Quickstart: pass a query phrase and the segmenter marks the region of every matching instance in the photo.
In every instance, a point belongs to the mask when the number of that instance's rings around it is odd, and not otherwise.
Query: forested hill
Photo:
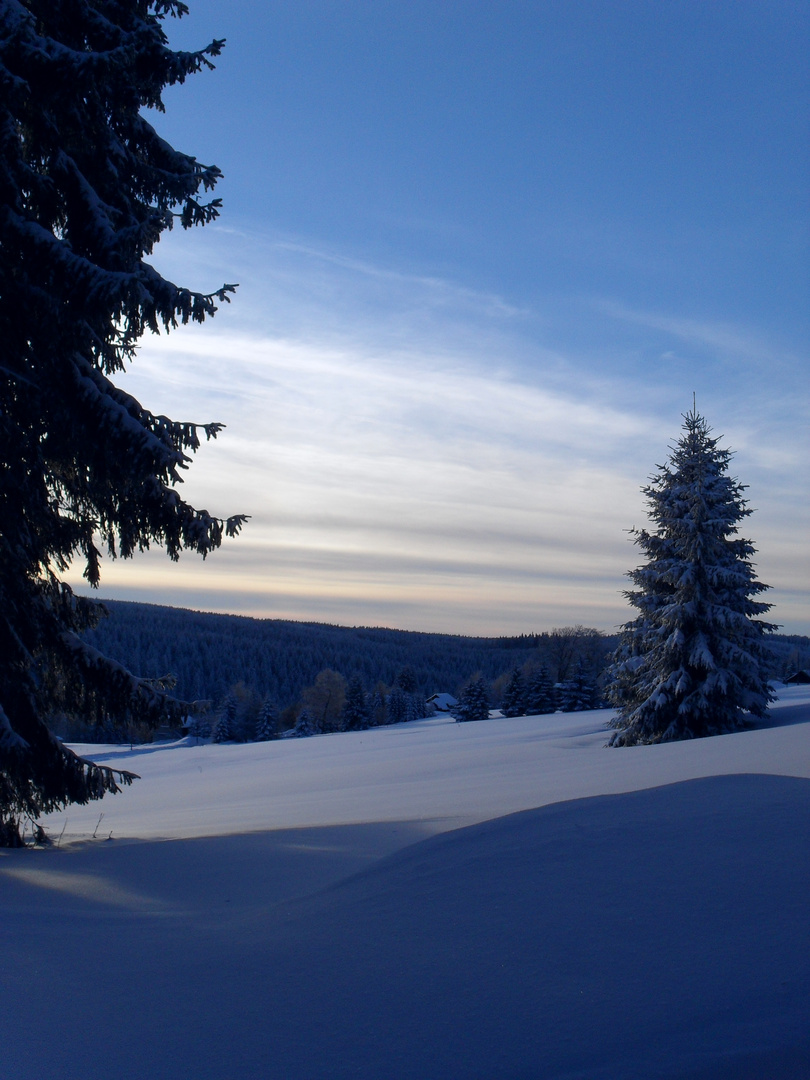
[[[383,683],[390,687],[403,667],[412,667],[420,694],[455,693],[477,672],[491,683],[503,682],[513,668],[546,665],[555,681],[567,679],[581,658],[592,676],[597,678],[616,639],[584,627],[569,627],[547,633],[514,637],[486,638],[363,627],[352,627],[207,613],[133,602],[104,601],[110,615],[85,637],[94,645],[141,676],[156,677],[172,674],[177,678],[175,693],[186,700],[211,699],[218,702],[239,682],[259,696],[272,698],[282,709],[297,702],[304,688],[313,684],[320,670],[333,669],[348,679],[357,673],[368,691]],[[768,640],[775,657],[771,677],[777,677],[810,664],[810,638],[775,634]]]
[[[504,638],[480,638],[364,627],[352,628],[330,625],[207,613],[133,602],[103,601],[111,614],[86,636],[89,642],[140,675],[157,678],[171,672],[178,678],[174,693],[188,700],[210,698],[217,700],[240,681],[260,695],[272,697],[282,708],[297,701],[303,689],[312,684],[320,671],[329,667],[348,678],[357,673],[369,690],[381,682],[392,686],[399,670],[409,665],[413,670],[419,692],[427,695],[441,691],[455,693],[474,674],[480,672],[489,682],[538,656],[546,634]],[[599,636],[597,663],[611,643]],[[554,672],[560,665],[549,655],[549,665]]]

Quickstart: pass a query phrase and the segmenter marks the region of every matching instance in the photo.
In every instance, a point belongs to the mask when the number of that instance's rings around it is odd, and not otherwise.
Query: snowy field
[[[0,854],[2,1008],[0,1012],[0,1080],[243,1080],[504,1080],[807,1079],[810,1064],[810,688],[783,689],[767,724],[747,733],[653,747],[606,750],[606,711],[457,724],[442,718],[371,731],[240,746],[79,747],[96,760],[135,771],[143,778],[119,795],[49,820],[60,848]]]

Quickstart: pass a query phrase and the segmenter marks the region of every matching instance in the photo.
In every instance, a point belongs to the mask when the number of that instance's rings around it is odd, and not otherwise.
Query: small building
[[[426,703],[430,708],[431,706],[438,712],[450,713],[458,704],[457,699],[451,695],[446,693],[437,693],[426,699]]]
[[[805,684],[810,684],[810,671],[804,669],[796,672],[785,680],[786,684],[790,685]]]

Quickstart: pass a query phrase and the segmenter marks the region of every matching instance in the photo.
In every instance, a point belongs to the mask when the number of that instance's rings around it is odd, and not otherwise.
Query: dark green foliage
[[[459,722],[481,721],[489,718],[489,696],[487,682],[480,677],[473,680],[462,690],[458,706],[454,712],[455,719]]]
[[[320,729],[306,708],[302,709],[292,730],[293,737],[308,737],[318,733]]]
[[[270,741],[278,738],[280,733],[280,720],[278,710],[271,698],[266,698],[259,711],[256,720],[254,737],[255,741]]]
[[[380,726],[386,723],[386,717],[385,698],[383,693],[378,689],[372,693],[368,704],[369,712],[369,722],[371,726]]]
[[[580,661],[577,665],[571,678],[560,685],[559,692],[559,705],[562,712],[572,712],[589,710],[596,707],[598,695],[596,690],[584,664]]]
[[[411,665],[407,665],[399,671],[396,677],[396,685],[400,687],[404,693],[409,695],[417,692],[417,680],[413,669]]]
[[[810,669],[810,637],[798,635],[772,634],[765,641],[770,653],[774,654],[774,662],[768,666],[769,677],[776,677],[782,682],[798,671],[805,669]]]
[[[535,672],[529,681],[526,697],[526,711],[527,715],[546,714],[555,712],[558,705],[557,694],[548,669],[544,664],[539,670]]]
[[[744,486],[727,474],[732,452],[720,448],[704,418],[694,410],[684,417],[683,433],[669,459],[644,489],[655,531],[633,530],[634,541],[645,555],[646,564],[628,573],[635,587],[625,594],[640,615],[625,627],[610,675],[609,697],[619,708],[612,745],[630,745],[704,736],[738,730],[752,717],[764,716],[772,696],[766,677],[769,656],[763,640],[775,627],[757,618],[772,606],[754,598],[768,588],[756,579],[751,558],[755,551],[751,542],[738,536],[738,524],[751,513],[743,496]]]
[[[409,722],[422,719],[426,716],[426,703],[424,697],[418,693],[414,692],[406,695],[406,712],[405,721]]]
[[[162,20],[185,11],[184,4],[156,0],[3,0],[0,10],[0,540],[0,843],[10,842],[20,818],[101,797],[134,777],[79,759],[50,734],[49,718],[58,713],[129,724],[180,718],[180,706],[167,698],[164,686],[135,677],[82,640],[105,610],[74,595],[60,577],[74,558],[83,562],[88,583],[98,585],[100,574],[98,539],[111,557],[128,556],[157,542],[174,559],[183,548],[207,554],[241,526],[243,518],[217,519],[183,501],[175,488],[202,438],[214,438],[221,425],[178,422],[153,414],[111,381],[133,359],[140,336],[211,316],[232,287],[226,285],[212,294],[194,293],[165,280],[144,260],[166,228],[204,224],[217,216],[219,202],[200,202],[198,195],[214,187],[220,172],[170,148],[140,113],[145,106],[162,109],[161,92],[207,65],[220,52],[221,41],[193,54],[168,50]]]
[[[213,742],[218,743],[232,742],[236,740],[237,702],[235,696],[229,695],[226,699],[213,732]]]
[[[317,676],[313,685],[303,691],[302,700],[319,732],[337,732],[343,729],[343,708],[346,695],[347,683],[343,675],[331,669],[324,669]]]
[[[389,724],[396,724],[405,722],[408,718],[408,697],[399,685],[394,687],[386,698],[386,722]]]
[[[349,681],[343,706],[343,730],[364,730],[370,726],[368,705],[366,700],[366,696],[362,681],[358,675],[354,675]]]
[[[501,709],[504,717],[514,717],[525,715],[526,709],[526,682],[520,669],[515,668],[512,673],[501,703]]]
[[[441,690],[456,695],[472,671],[481,671],[490,684],[520,666],[530,684],[544,664],[552,684],[551,633],[521,638],[486,639],[375,628],[360,628],[224,615],[121,601],[105,601],[111,615],[85,636],[93,645],[132,669],[156,676],[171,671],[177,678],[176,694],[186,699],[219,700],[240,681],[277,701],[282,712],[297,705],[305,688],[312,684],[321,670],[330,667],[346,674],[358,673],[366,686],[384,694],[406,663],[415,671],[420,699]],[[786,657],[807,657],[810,653],[810,638],[771,636],[763,641],[774,653],[768,672],[776,678],[786,670]],[[601,677],[604,654],[615,649],[619,639],[587,634],[574,638],[587,664],[593,648],[596,654],[589,670]],[[557,703],[546,696],[526,709],[529,713],[554,711]],[[376,703],[377,724],[385,719]],[[804,659],[790,670],[810,664]]]
[[[554,674],[555,681],[560,683],[570,679],[578,664],[583,662],[589,669],[601,669],[604,658],[609,650],[605,637],[596,629],[579,625],[554,628],[545,638],[544,661]]]
[[[536,658],[540,649],[545,650],[548,635],[519,638],[481,638],[364,627],[349,627],[199,612],[161,606],[120,601],[104,601],[111,614],[86,636],[89,643],[125,664],[150,676],[171,671],[177,678],[176,694],[187,699],[213,699],[241,681],[270,695],[284,708],[297,703],[322,669],[331,668],[347,675],[358,673],[367,687],[393,687],[401,670],[409,665],[416,678],[417,691],[423,698],[441,690],[455,695],[472,672],[480,671],[491,682],[502,673]]]

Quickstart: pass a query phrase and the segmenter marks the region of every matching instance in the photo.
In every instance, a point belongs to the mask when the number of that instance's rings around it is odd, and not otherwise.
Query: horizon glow
[[[122,383],[155,413],[228,425],[217,441],[202,448],[180,493],[217,514],[250,513],[245,533],[204,562],[187,555],[175,566],[157,552],[103,565],[100,595],[240,614],[484,635],[514,634],[579,623],[610,631],[630,618],[624,574],[640,560],[625,531],[647,523],[641,487],[667,453],[692,402],[736,454],[733,466],[755,511],[742,530],[757,545],[757,576],[771,586],[772,619],[792,633],[810,633],[807,310],[807,135],[798,101],[810,95],[803,45],[810,19],[789,17],[793,5],[701,4],[664,5],[530,4],[369,7],[358,2],[222,6],[198,0],[182,23],[166,25],[173,45],[192,48],[217,35],[229,39],[217,69],[170,91],[158,128],[174,144],[224,167],[223,214],[216,226],[164,236],[152,261],[172,279],[205,290],[238,280],[237,296],[209,324],[147,339]]]

